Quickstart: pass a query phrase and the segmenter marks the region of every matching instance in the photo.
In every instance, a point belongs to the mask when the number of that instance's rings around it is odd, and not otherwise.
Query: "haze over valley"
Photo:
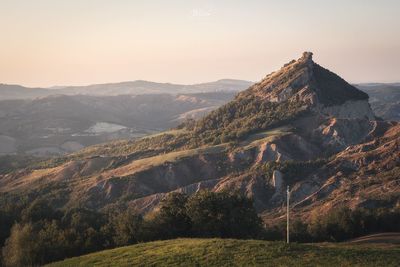
[[[221,80],[214,82],[189,86],[169,84],[162,84],[142,81],[90,86],[80,88],[50,89],[27,88],[19,86],[0,85],[0,154],[15,154],[22,153],[38,156],[53,156],[75,151],[87,146],[116,139],[138,138],[176,126],[187,118],[198,118],[232,99],[238,90],[243,90],[253,83],[249,82],[233,80]]]

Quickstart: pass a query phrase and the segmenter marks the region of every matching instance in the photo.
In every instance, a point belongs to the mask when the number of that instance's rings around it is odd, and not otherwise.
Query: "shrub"
[[[158,211],[154,213],[149,215],[146,219],[144,223],[143,235],[145,240],[166,239],[178,237],[189,236],[190,232],[191,223],[190,219],[187,215],[185,206],[188,198],[187,195],[179,193],[173,193],[166,195],[168,196],[161,201],[160,207]]]
[[[192,222],[192,229],[193,235],[202,237],[245,238],[255,237],[261,232],[261,220],[258,216],[254,208],[251,200],[238,194],[230,194],[226,192],[222,192],[216,193],[208,191],[203,191],[190,197],[186,206],[187,208],[187,213]]]

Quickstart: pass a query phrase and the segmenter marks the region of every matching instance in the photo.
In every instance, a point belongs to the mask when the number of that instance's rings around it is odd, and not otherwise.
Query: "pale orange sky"
[[[264,1],[259,0],[247,1],[222,0],[218,1],[204,1],[100,0],[70,0],[66,1],[46,0],[0,0],[0,82],[33,86],[74,85],[123,81],[140,79],[163,82],[186,83],[195,83],[227,78],[243,79],[256,81],[293,58],[298,58],[303,51],[313,51],[315,61],[337,73],[350,82],[400,82],[400,0],[357,0],[347,1],[343,0],[329,1],[304,0]]]

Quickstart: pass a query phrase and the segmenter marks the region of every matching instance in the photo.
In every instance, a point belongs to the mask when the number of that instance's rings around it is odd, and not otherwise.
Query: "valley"
[[[214,109],[223,104],[234,96],[234,92],[221,91],[221,92],[173,95],[171,94],[103,96],[92,96],[76,95],[72,96],[60,95],[30,100],[6,100],[0,101],[0,155],[25,154],[40,157],[58,156],[77,151],[87,146],[119,139],[134,139],[162,131],[176,126],[187,119],[200,117],[206,112]]]

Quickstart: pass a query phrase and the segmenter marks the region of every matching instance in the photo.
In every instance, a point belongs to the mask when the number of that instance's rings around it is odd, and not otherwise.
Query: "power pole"
[[[287,186],[287,237],[286,239],[288,240],[286,240],[289,245],[290,240],[289,242],[289,209],[290,201],[289,203],[290,199],[290,193],[289,186]]]

